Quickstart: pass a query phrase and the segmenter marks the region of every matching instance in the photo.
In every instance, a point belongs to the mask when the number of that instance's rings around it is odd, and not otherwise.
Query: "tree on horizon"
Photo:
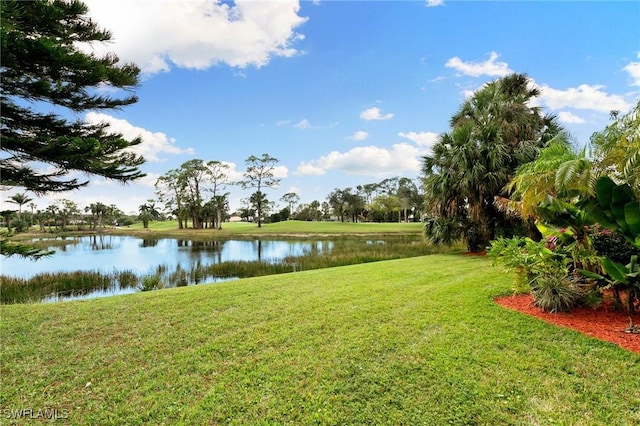
[[[260,158],[253,155],[247,158],[245,162],[247,169],[244,174],[245,179],[239,182],[243,189],[253,188],[257,189],[250,198],[251,202],[256,207],[256,214],[259,228],[262,224],[262,217],[264,208],[267,201],[266,196],[262,190],[264,188],[274,188],[280,183],[281,179],[275,176],[274,172],[279,160],[265,153]]]

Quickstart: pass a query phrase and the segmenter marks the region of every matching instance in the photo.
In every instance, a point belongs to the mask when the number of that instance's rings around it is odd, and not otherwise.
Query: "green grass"
[[[508,293],[513,277],[496,271],[485,258],[443,254],[247,279],[214,285],[176,288],[81,302],[2,306],[1,411],[25,409],[55,409],[67,417],[67,424],[253,424],[530,425],[628,425],[640,423],[640,356],[614,346],[503,308],[493,302],[493,296]]]
[[[224,223],[221,230],[213,230],[209,229],[197,230],[190,229],[178,230],[177,220],[160,222],[156,221],[150,222],[148,230],[143,229],[142,223],[137,223],[126,228],[120,228],[124,233],[135,231],[170,233],[174,232],[193,233],[204,233],[216,235],[287,235],[296,234],[301,235],[316,234],[421,234],[423,223],[362,223],[340,222],[326,222],[286,221],[270,224],[264,224],[258,229],[257,224],[244,222]]]

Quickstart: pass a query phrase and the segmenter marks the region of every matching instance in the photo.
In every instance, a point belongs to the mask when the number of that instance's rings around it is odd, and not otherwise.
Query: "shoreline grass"
[[[62,301],[67,297],[74,298],[79,295],[86,295],[89,299],[96,291],[101,290],[103,295],[116,294],[123,289],[137,288],[145,291],[163,287],[176,287],[230,279],[243,278],[338,266],[425,255],[439,252],[455,250],[459,247],[445,248],[427,244],[421,238],[407,235],[386,235],[383,241],[370,240],[371,237],[343,237],[331,239],[331,248],[320,248],[312,249],[300,255],[281,258],[250,261],[229,261],[207,264],[200,263],[170,268],[167,264],[159,264],[155,270],[144,273],[135,273],[131,271],[80,271],[37,274],[27,279],[0,275],[0,304],[27,303],[36,303],[47,300]],[[76,243],[77,241],[68,239],[64,241]],[[157,281],[154,286],[150,283]]]
[[[640,423],[640,397],[636,381],[640,374],[640,356],[620,348],[500,307],[492,298],[509,292],[512,277],[491,267],[486,258],[441,254],[246,279],[210,286],[184,287],[81,302],[2,306],[1,401],[3,409],[55,409],[66,414],[68,424],[415,424],[494,425],[556,424],[623,425]]]

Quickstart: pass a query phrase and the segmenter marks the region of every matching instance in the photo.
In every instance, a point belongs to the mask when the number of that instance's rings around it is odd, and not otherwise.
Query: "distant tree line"
[[[27,204],[30,209],[19,214],[14,210],[5,210],[0,212],[2,224],[10,230],[18,232],[24,231],[31,227],[37,227],[40,232],[48,232],[78,230],[99,230],[111,226],[132,224],[138,217],[128,216],[114,204],[108,205],[98,202],[82,208],[71,200],[61,199],[51,204],[44,209],[35,209],[36,205],[32,203]]]
[[[233,216],[238,216],[241,220],[254,222],[259,225],[292,219],[308,221],[337,220],[342,221],[365,222],[419,221],[422,213],[423,196],[412,179],[396,177],[385,179],[380,182],[340,189],[336,188],[321,202],[317,200],[300,205],[300,195],[295,193],[286,193],[279,200],[285,207],[278,207],[278,203],[269,199],[266,190],[275,188],[281,182],[274,172],[279,160],[265,153],[259,157],[251,155],[245,162],[247,168],[242,180],[233,183],[229,176],[229,164],[215,160],[192,159],[167,172],[156,181],[157,202],[166,216],[177,218],[179,230],[190,226],[195,229],[221,228],[223,222]],[[240,208],[234,212],[230,212],[228,200],[230,194],[228,190],[232,185],[254,190],[248,198],[242,199]],[[141,210],[150,211],[151,201],[141,206]]]

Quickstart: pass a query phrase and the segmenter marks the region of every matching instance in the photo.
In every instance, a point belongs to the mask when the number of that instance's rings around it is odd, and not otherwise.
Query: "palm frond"
[[[637,193],[640,189],[640,149],[637,149],[629,155],[624,166],[623,170],[623,174],[628,181]]]
[[[591,171],[591,164],[586,158],[576,158],[564,162],[559,165],[555,175],[555,189],[560,194],[567,194],[574,191],[583,194],[589,194],[592,188],[586,187],[581,187],[580,184],[589,182],[588,176],[585,178]]]

